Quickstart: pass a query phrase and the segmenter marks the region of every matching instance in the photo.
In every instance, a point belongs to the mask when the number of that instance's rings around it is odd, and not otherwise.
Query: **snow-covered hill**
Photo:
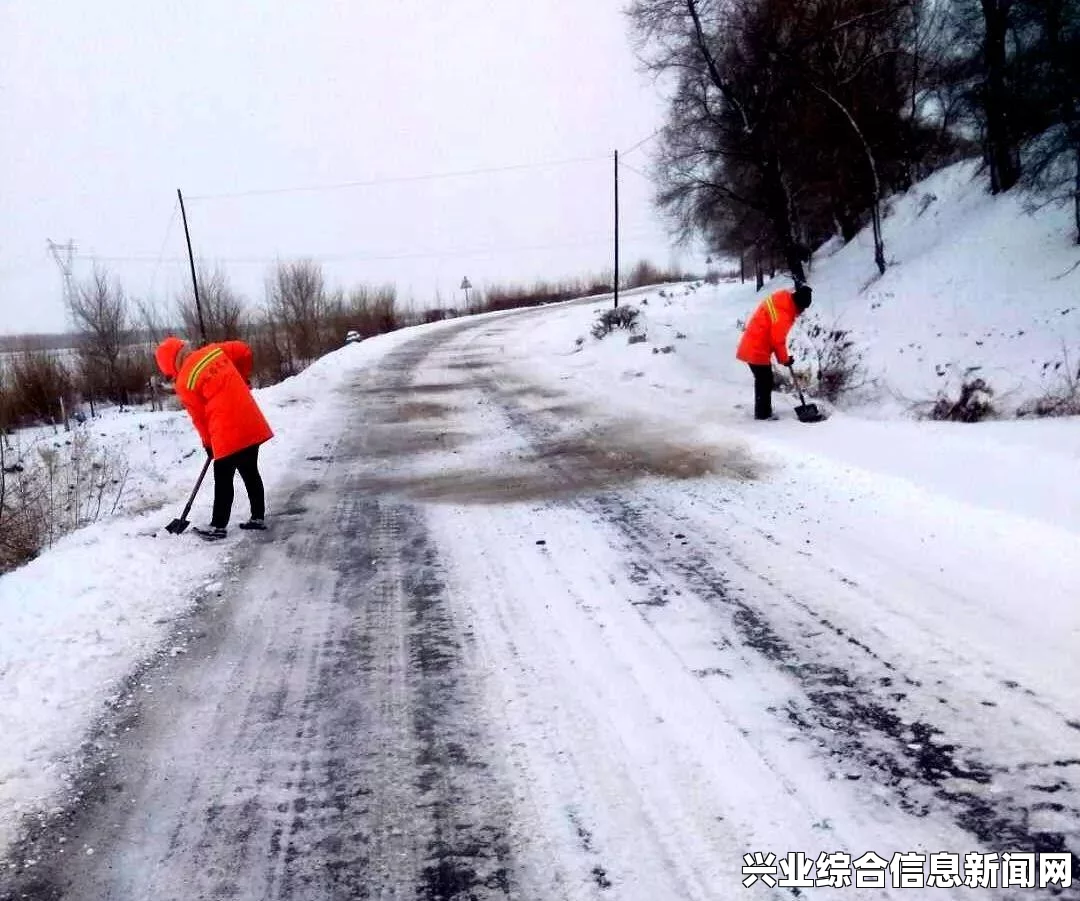
[[[872,377],[879,379],[886,395],[902,401],[922,401],[942,390],[954,392],[965,371],[974,368],[994,389],[1005,411],[1057,387],[1067,355],[1074,374],[1080,363],[1080,249],[1071,230],[1071,210],[1053,206],[1028,214],[1030,199],[1020,193],[995,198],[989,194],[974,162],[965,162],[943,170],[892,201],[883,226],[889,269],[878,278],[868,233],[817,261],[808,277],[815,289],[814,313],[821,324],[848,329],[862,349]]]

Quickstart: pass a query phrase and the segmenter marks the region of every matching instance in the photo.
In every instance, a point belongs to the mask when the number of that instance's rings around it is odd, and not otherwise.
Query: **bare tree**
[[[325,316],[327,296],[321,267],[310,259],[279,263],[272,271],[267,284],[267,304],[271,319],[279,324],[284,333],[290,355],[302,366],[310,362],[318,355],[320,324]]]
[[[112,284],[106,271],[95,268],[93,277],[75,287],[68,297],[69,312],[80,337],[78,352],[83,377],[91,391],[104,388],[112,400],[123,402],[120,374],[121,356],[128,338],[129,322],[129,308],[127,299],[121,286]]]
[[[909,178],[907,131],[903,118],[908,92],[903,65],[913,20],[909,7],[920,0],[810,0],[796,4],[779,0],[637,0],[629,10],[639,50],[648,69],[672,85],[668,121],[659,143],[657,167],[661,187],[657,202],[670,213],[683,237],[703,231],[712,250],[741,253],[752,248],[760,279],[779,257],[797,282],[804,280],[810,247],[838,228],[847,240],[868,220],[874,230],[875,262],[881,272],[886,265],[879,204],[886,191]]]
[[[199,299],[202,310],[202,322],[206,329],[206,341],[234,340],[240,336],[244,305],[242,300],[231,287],[226,273],[220,266],[211,270],[200,264],[198,273]],[[201,326],[193,288],[189,288],[176,300],[176,312],[186,335],[193,339],[201,338]]]
[[[907,38],[900,60],[902,77],[905,87],[905,109],[903,116],[905,130],[902,189],[906,189],[938,168],[976,150],[959,135],[957,125],[964,118],[966,81],[971,78],[970,62],[961,58],[966,51],[963,43],[957,46],[950,4],[936,0],[916,0],[907,6],[906,13],[908,17]]]
[[[139,328],[151,343],[156,344],[173,331],[167,322],[161,306],[150,298],[135,298],[136,319]]]
[[[983,102],[986,121],[986,137],[992,189],[994,193],[1007,191],[1015,185],[1021,175],[1015,132],[1011,125],[1011,102],[1007,77],[1008,62],[1007,43],[1014,0],[980,0],[984,24],[984,49],[985,81]]]
[[[1034,33],[1034,39],[1025,54],[1026,85],[1025,108],[1039,110],[1032,129],[1033,134],[1026,147],[1023,181],[1039,195],[1053,201],[1072,202],[1076,243],[1080,244],[1080,71],[1076,62],[1080,55],[1080,0],[1027,0],[1020,12],[1027,30]]]
[[[703,226],[721,206],[736,204],[755,209],[770,225],[772,241],[796,281],[803,281],[807,250],[798,239],[783,138],[783,110],[794,97],[783,67],[775,65],[775,52],[786,38],[769,14],[773,0],[759,4],[749,0],[635,0],[629,12],[646,66],[659,78],[675,79],[668,121],[661,134],[659,172],[662,187],[657,199],[673,216],[685,238]]]
[[[804,27],[805,36],[794,42],[786,61],[792,67],[792,80],[807,100],[797,118],[811,159],[811,168],[832,169],[841,177],[829,180],[824,193],[842,206],[868,209],[872,229],[875,264],[882,275],[886,267],[880,208],[883,194],[883,163],[891,159],[902,160],[904,132],[902,114],[907,95],[898,64],[910,40],[906,0],[818,0]]]

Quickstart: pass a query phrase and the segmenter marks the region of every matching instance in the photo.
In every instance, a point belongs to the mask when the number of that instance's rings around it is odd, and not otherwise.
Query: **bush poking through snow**
[[[827,328],[819,322],[811,321],[805,330],[801,342],[809,347],[808,361],[811,365],[810,381],[806,389],[808,394],[833,403],[849,392],[862,386],[866,382],[862,354],[857,350],[856,343],[848,330],[837,328]]]
[[[942,421],[951,421],[971,423],[978,422],[996,415],[996,411],[993,405],[993,390],[984,379],[977,377],[966,379],[962,384],[958,397],[954,399],[943,394],[935,401],[927,414],[927,418]]]
[[[605,309],[598,317],[591,330],[593,337],[600,340],[616,329],[622,329],[633,332],[637,329],[639,312],[636,308],[629,306],[621,306],[621,307]]]
[[[1017,411],[1017,418],[1032,417],[1041,417],[1046,418],[1072,416],[1080,416],[1080,394],[1066,394],[1048,393],[1042,397],[1021,406]]]
[[[1073,370],[1067,351],[1063,361],[1059,361],[1054,368],[1059,374],[1059,384],[1042,396],[1021,406],[1017,411],[1017,417],[1035,416],[1043,417],[1080,416],[1080,369]]]

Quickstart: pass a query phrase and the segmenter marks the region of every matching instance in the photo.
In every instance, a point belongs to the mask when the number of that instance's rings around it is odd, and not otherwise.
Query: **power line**
[[[163,260],[166,248],[176,216],[178,204],[178,199],[173,204],[166,230],[151,277],[148,291],[148,295],[152,298],[154,287],[159,270]]]
[[[659,128],[652,133],[639,141],[627,150],[619,152],[621,157],[625,156],[632,152],[653,139],[662,132],[663,128]]]
[[[482,248],[440,250],[436,251],[411,252],[383,255],[370,255],[354,253],[334,254],[301,254],[289,255],[319,262],[374,262],[419,259],[430,259],[475,256],[496,253],[528,252],[551,249],[559,249],[609,241],[613,232],[581,237],[563,242],[521,245],[494,245]],[[138,256],[105,256],[94,254],[76,255],[76,259],[93,261],[101,263],[157,264],[158,260],[152,257]],[[286,258],[280,255],[271,257],[230,257],[222,258],[212,257],[216,262],[235,265],[276,263]],[[653,232],[642,230],[626,236],[630,238],[652,237]],[[172,265],[186,262],[185,258],[175,257],[161,261]]]
[[[217,199],[226,199],[292,193],[332,191],[393,184],[440,180],[554,167],[604,160],[609,158],[605,155],[570,158],[537,163],[530,163],[415,175],[382,178],[322,185],[274,188],[212,194],[190,195],[188,199],[197,201]]]
[[[651,183],[655,183],[655,179],[632,166],[621,161],[620,158],[620,168],[625,168],[633,172]]]

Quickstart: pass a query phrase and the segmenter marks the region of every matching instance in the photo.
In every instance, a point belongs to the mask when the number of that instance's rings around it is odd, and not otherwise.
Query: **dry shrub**
[[[1063,394],[1052,392],[1023,405],[1017,410],[1017,416],[1021,418],[1034,416],[1047,418],[1071,416],[1080,416],[1080,394],[1072,393]]]
[[[603,273],[595,276],[579,279],[568,279],[556,282],[538,280],[531,285],[494,285],[475,292],[470,300],[469,312],[475,313],[536,306],[589,296],[613,292],[613,273]]]
[[[955,398],[942,393],[933,403],[924,416],[933,420],[973,423],[997,416],[997,412],[993,403],[993,390],[982,377],[965,377],[958,394]]]
[[[290,345],[286,335],[286,327],[268,314],[260,321],[249,324],[246,331],[245,340],[252,349],[253,361],[252,384],[257,387],[271,385],[297,374],[302,369],[299,363],[290,352]]]
[[[503,285],[491,286],[476,294],[470,305],[473,312],[486,312],[526,307],[533,307],[575,298],[591,292],[579,282],[569,281],[552,283],[539,280],[530,286],[522,285],[513,286]]]
[[[622,329],[633,332],[638,326],[639,311],[635,308],[630,306],[621,306],[616,308],[608,308],[600,313],[591,330],[593,337],[600,340],[616,329]]]
[[[842,396],[865,385],[866,375],[861,354],[849,331],[836,327],[826,327],[818,321],[810,319],[798,343],[808,347],[808,361],[810,365],[809,383],[806,389],[808,394],[835,404]]]
[[[69,411],[75,400],[73,380],[61,353],[43,350],[27,350],[15,354],[9,359],[7,381],[10,387],[12,425],[52,424],[62,421],[61,400]]]
[[[122,406],[146,402],[151,396],[150,379],[157,374],[157,367],[153,357],[153,348],[148,345],[133,345],[124,347],[115,362],[107,366],[94,359],[80,355],[76,376],[77,392],[83,399],[92,397],[97,401],[106,400]]]
[[[122,454],[97,445],[87,429],[76,429],[66,441],[39,439],[22,448],[11,448],[0,437],[0,572],[8,571],[32,559],[65,534],[115,512],[123,500],[129,472],[127,461]]]
[[[457,309],[453,308],[434,307],[426,309],[420,314],[420,323],[428,324],[458,317],[460,313]]]
[[[397,306],[396,288],[390,284],[374,287],[363,285],[353,289],[346,298],[341,298],[331,318],[333,326],[333,342],[326,351],[339,347],[348,331],[356,331],[362,339],[396,330],[403,326],[403,317]]]
[[[1017,411],[1017,417],[1036,416],[1034,417],[1047,417],[1080,416],[1080,369],[1073,369],[1066,349],[1062,359],[1054,364],[1044,364],[1044,371],[1052,369],[1057,375],[1059,382],[1043,395],[1021,406]]]
[[[694,280],[694,276],[676,269],[665,270],[646,260],[640,260],[631,270],[628,276],[620,282],[623,288],[633,288],[658,284],[685,282]]]

